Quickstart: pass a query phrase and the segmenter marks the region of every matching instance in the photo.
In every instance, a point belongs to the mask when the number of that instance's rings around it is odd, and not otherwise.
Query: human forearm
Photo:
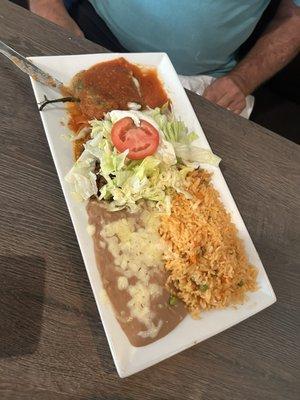
[[[216,80],[204,91],[203,96],[213,102],[236,113],[240,113],[246,105],[246,96],[254,91],[261,83],[270,78],[290,61],[300,51],[300,8],[295,5],[292,0],[282,0],[276,16],[248,54],[230,73]]]
[[[54,7],[59,7],[63,12],[66,11],[63,0],[50,0],[52,1],[46,0],[29,0],[29,9],[34,12],[36,11],[34,10],[39,10],[43,7],[51,8]]]
[[[29,9],[36,14],[68,30],[77,36],[83,36],[82,32],[74,20],[70,16],[65,8],[63,0],[29,0]]]
[[[296,6],[292,6],[291,12],[282,15],[283,10],[279,10],[279,14],[275,18],[261,37],[243,60],[230,72],[228,76],[234,79],[241,89],[244,94],[247,95],[254,91],[260,84],[270,78],[286,65],[297,55],[300,50],[300,9]]]

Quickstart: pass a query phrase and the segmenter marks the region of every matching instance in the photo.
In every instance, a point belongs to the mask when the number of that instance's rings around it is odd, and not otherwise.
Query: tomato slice
[[[131,117],[125,117],[116,122],[112,127],[111,136],[112,142],[119,152],[122,152],[128,149],[129,151],[127,157],[133,160],[142,159],[155,153],[159,143],[159,134],[156,128],[145,120],[140,120],[140,126],[136,126]]]

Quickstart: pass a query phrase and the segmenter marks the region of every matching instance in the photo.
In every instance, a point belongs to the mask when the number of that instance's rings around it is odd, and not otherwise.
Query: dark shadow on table
[[[13,255],[9,256],[0,256],[0,358],[32,354],[37,348],[40,336],[42,319],[45,279],[45,259],[33,256],[26,256]]]

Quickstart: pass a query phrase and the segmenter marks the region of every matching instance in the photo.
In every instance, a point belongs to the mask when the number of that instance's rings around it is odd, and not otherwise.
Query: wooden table
[[[123,380],[118,378],[88,280],[66,206],[47,144],[29,80],[2,56],[0,62],[1,111],[0,208],[0,398],[4,400],[28,399],[75,399],[98,400],[173,399],[248,400],[259,399],[285,400],[299,398],[299,355],[296,332],[299,327],[299,271],[296,267],[299,260],[299,170],[299,148],[294,144],[261,127],[225,111],[190,93],[190,99],[214,151],[223,158],[222,170],[262,259],[278,299],[276,304],[242,323],[149,369]],[[91,53],[105,51],[96,45],[83,39],[75,39],[57,27],[5,1],[0,1],[0,35],[3,40],[25,55],[45,55]]]

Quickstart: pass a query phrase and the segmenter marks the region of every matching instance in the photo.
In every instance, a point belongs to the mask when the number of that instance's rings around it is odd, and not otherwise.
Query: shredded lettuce
[[[199,167],[200,163],[204,163],[209,164],[214,166],[218,166],[221,160],[221,158],[214,154],[208,149],[204,149],[197,146],[175,142],[173,144],[175,150],[176,156],[182,160],[186,165],[193,166],[193,168]]]
[[[156,108],[148,111],[149,115],[153,118],[163,133],[165,138],[173,147],[178,161],[180,161],[186,165],[195,168],[199,167],[201,163],[209,164],[214,166],[218,166],[221,160],[220,158],[211,152],[211,150],[202,148],[191,144],[199,138],[196,132],[188,132],[188,130],[184,123],[180,120],[176,119],[174,115],[167,106],[162,109]]]
[[[79,159],[74,165],[65,178],[67,182],[71,185],[73,195],[78,201],[82,201],[88,199],[93,195],[97,193],[96,176],[94,172],[93,173],[96,158],[88,153],[89,152],[84,152]]]
[[[167,209],[167,198],[169,190],[175,190],[179,192],[184,192],[184,173],[175,166],[168,167],[155,157],[150,156],[145,158],[141,163],[130,162],[126,165],[126,170],[114,171],[114,177],[107,182],[100,190],[100,199],[110,199],[111,201],[109,206],[110,210],[118,210],[127,206],[132,211],[138,210],[137,202],[143,199],[157,202],[159,207]]]
[[[80,200],[86,200],[93,195],[97,196],[101,199],[108,200],[110,210],[114,211],[127,207],[132,211],[137,211],[139,200],[149,200],[154,202],[159,209],[169,212],[171,207],[170,194],[172,190],[181,193],[188,197],[189,193],[185,192],[185,178],[188,172],[199,166],[199,163],[207,163],[218,166],[220,159],[208,149],[203,149],[192,144],[198,137],[195,132],[189,132],[182,121],[177,120],[166,105],[164,108],[149,109],[143,112],[135,110],[115,110],[107,113],[104,119],[90,121],[91,129],[91,139],[85,145],[84,151],[65,178],[71,185],[75,196]],[[159,131],[160,141],[156,153],[141,160],[131,160],[127,159],[128,149],[120,154],[113,145],[110,137],[113,124],[124,117],[130,117],[138,127],[142,118],[153,125]],[[97,175],[101,175],[107,181],[99,190],[97,186]],[[100,167],[100,171],[95,171],[96,162]]]

